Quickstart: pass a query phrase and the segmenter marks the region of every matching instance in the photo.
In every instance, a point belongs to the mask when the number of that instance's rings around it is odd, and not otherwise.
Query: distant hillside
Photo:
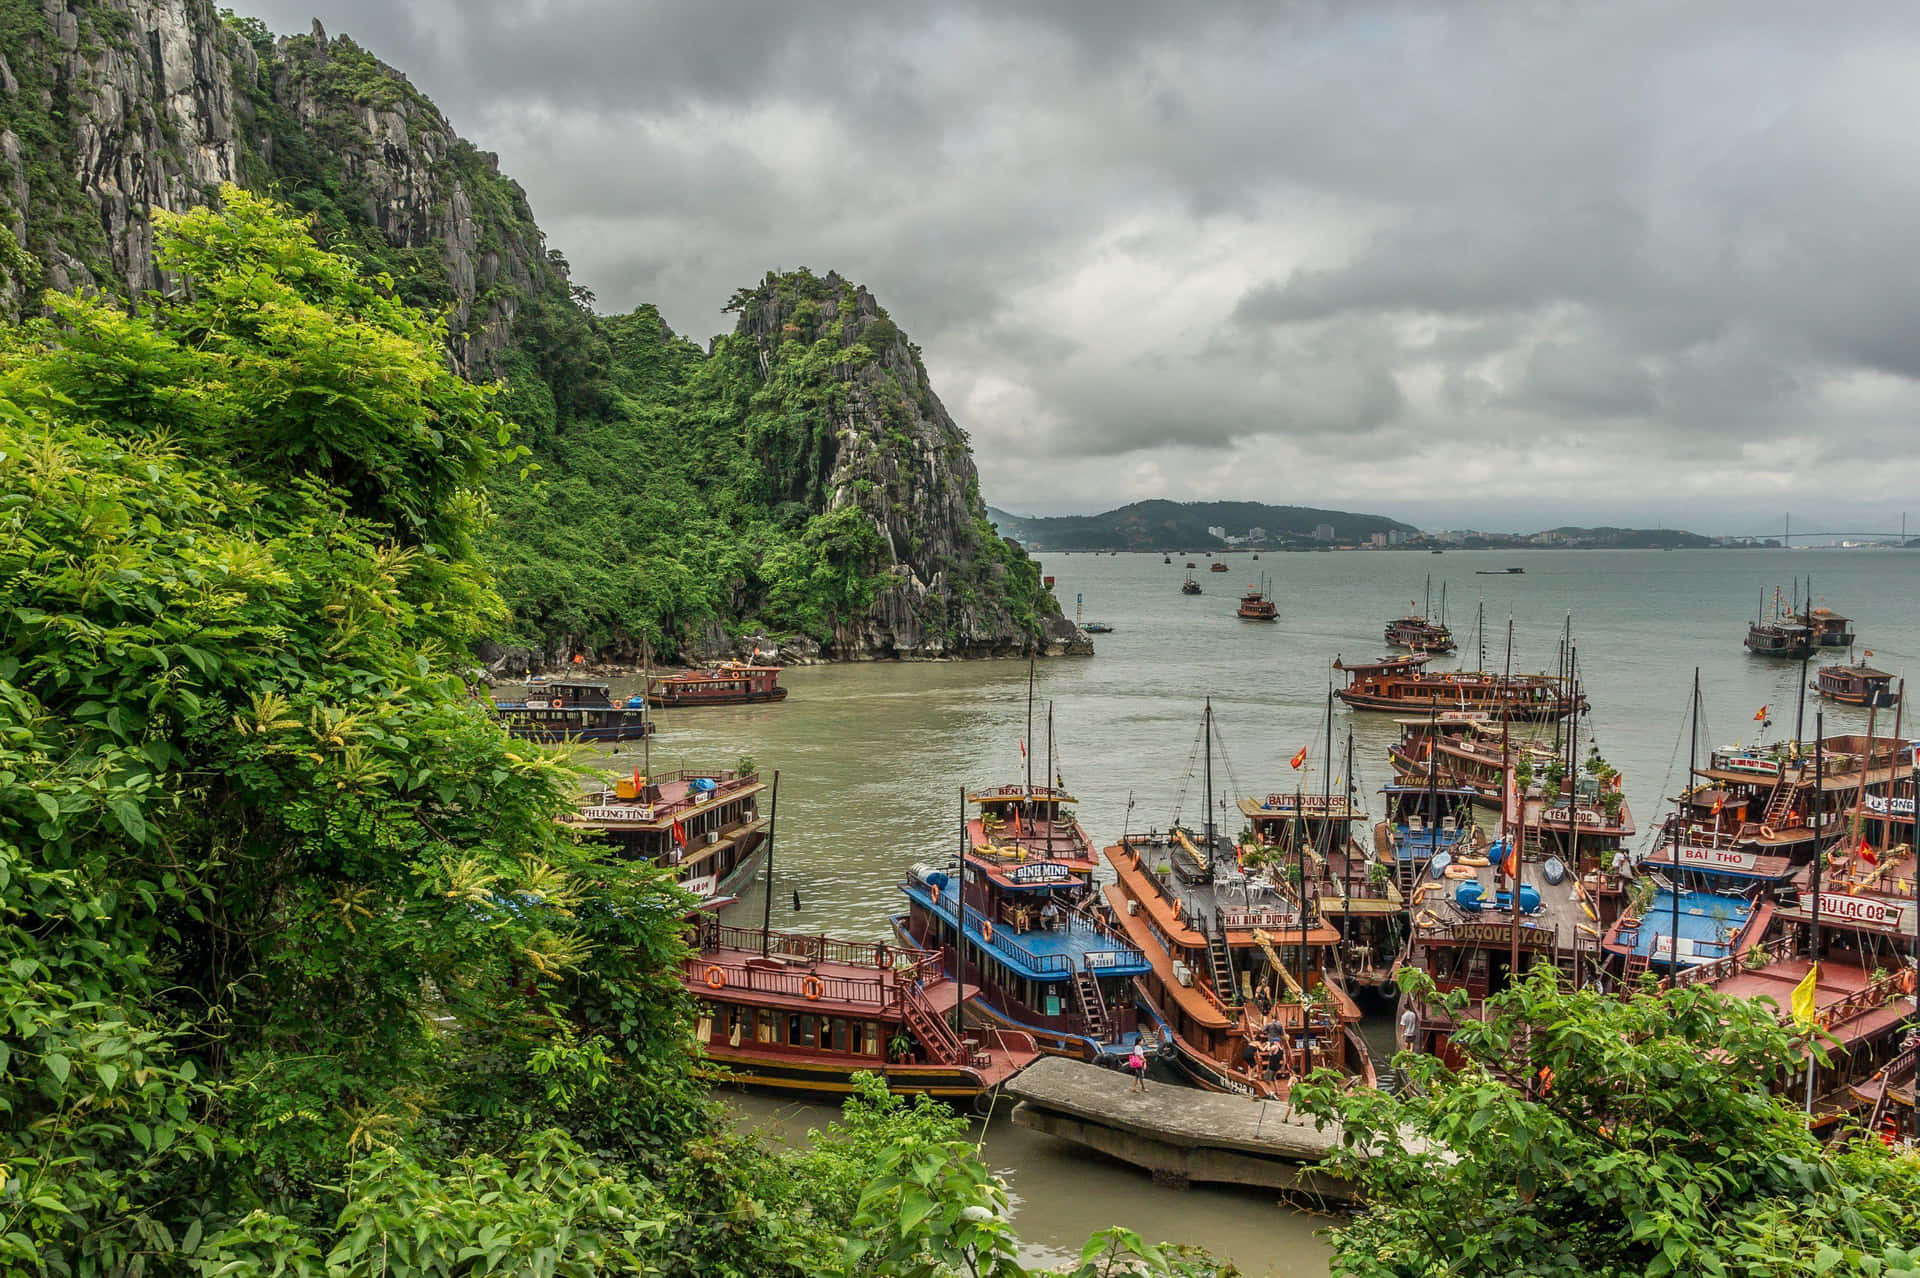
[[[1582,547],[1601,548],[1700,548],[1714,546],[1714,539],[1697,533],[1674,529],[1642,529],[1601,526],[1589,528],[1566,526],[1550,530],[1551,534]]]
[[[1295,506],[1274,506],[1251,502],[1187,502],[1148,500],[1097,515],[1057,517],[1026,517],[990,507],[988,514],[1003,536],[1033,542],[1046,550],[1149,550],[1217,547],[1225,544],[1208,533],[1209,526],[1224,527],[1230,536],[1244,539],[1255,528],[1265,530],[1259,544],[1275,546],[1312,541],[1317,526],[1330,525],[1336,542],[1365,541],[1372,533],[1417,533],[1411,525],[1382,516]]]

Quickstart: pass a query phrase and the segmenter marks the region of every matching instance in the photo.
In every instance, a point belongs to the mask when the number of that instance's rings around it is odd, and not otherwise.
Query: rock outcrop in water
[[[548,249],[521,189],[456,132],[406,77],[315,21],[309,34],[276,38],[255,20],[221,16],[208,0],[0,0],[0,227],[0,312],[18,318],[42,286],[142,292],[171,286],[154,264],[151,209],[180,210],[213,201],[225,181],[265,191],[312,215],[319,237],[391,276],[403,298],[449,316],[449,360],[468,375],[505,377],[513,388],[506,401],[543,467],[539,502],[562,506],[584,482],[588,510],[633,509],[633,517],[592,538],[502,532],[503,583],[519,620],[518,645],[535,664],[585,650],[630,659],[648,634],[661,654],[705,659],[779,650],[784,660],[975,656],[1088,650],[1023,553],[988,526],[967,439],[933,393],[916,350],[869,294],[832,275],[775,275],[737,296],[738,328],[705,353],[671,333],[646,306],[625,317],[595,317],[569,283],[566,260]],[[730,522],[657,529],[661,506],[697,507],[719,493],[707,460],[766,451],[762,472],[725,489]],[[690,402],[701,400],[704,452],[696,465],[661,443],[662,432],[688,433]],[[846,579],[837,594],[808,577],[827,560]],[[607,452],[643,454],[645,466],[608,464]],[[876,545],[842,515],[849,509],[872,524]]]

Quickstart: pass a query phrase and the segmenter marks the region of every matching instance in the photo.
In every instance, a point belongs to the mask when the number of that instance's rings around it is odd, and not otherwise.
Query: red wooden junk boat
[[[1431,579],[1429,574],[1427,585],[1428,608],[1424,611],[1414,613],[1411,600],[1408,615],[1387,622],[1384,634],[1385,641],[1390,647],[1405,648],[1415,653],[1445,654],[1453,652],[1456,646],[1450,629],[1445,623],[1445,603],[1446,583],[1443,584],[1439,619],[1433,618],[1431,606]]]
[[[651,680],[651,694],[656,705],[673,708],[777,701],[785,699],[788,690],[777,685],[782,667],[727,663],[719,666],[672,675],[656,676]]]
[[[1250,586],[1240,600],[1236,614],[1243,619],[1266,621],[1277,620],[1277,604],[1272,600],[1264,578],[1259,588]]]
[[[1349,684],[1335,694],[1354,709],[1403,713],[1410,711],[1445,710],[1479,711],[1520,721],[1551,721],[1588,708],[1585,695],[1569,691],[1565,681],[1551,674],[1503,674],[1488,672],[1436,672],[1425,670],[1429,655],[1417,654],[1349,665],[1336,658],[1333,668],[1347,674]]]
[[[1894,675],[1867,665],[1863,662],[1855,664],[1820,666],[1810,687],[1821,697],[1842,704],[1863,708],[1891,708],[1900,700],[1900,693],[1893,688]]]
[[[851,1093],[854,1073],[877,1072],[897,1094],[924,1094],[955,1102],[979,1102],[1037,1057],[1038,1049],[1026,1034],[995,1028],[954,1028],[958,1010],[972,998],[943,974],[943,956],[933,951],[725,925],[711,912],[698,915],[697,949],[684,962],[682,982],[698,1003],[697,1037],[709,1058],[727,1067],[738,1082],[761,1088],[814,1095]]]

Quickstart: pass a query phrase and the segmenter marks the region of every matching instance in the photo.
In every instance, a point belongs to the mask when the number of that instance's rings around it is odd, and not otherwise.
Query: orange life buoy
[[[821,998],[824,991],[823,982],[816,976],[808,975],[801,981],[801,989],[803,996],[809,1000],[817,1001]]]
[[[940,902],[941,891],[938,885],[930,885],[929,891],[931,902],[936,905]]]
[[[709,965],[705,974],[705,982],[710,988],[719,989],[726,985],[726,976],[723,970],[717,965]]]
[[[994,928],[991,920],[983,920],[982,925],[982,935],[984,940],[988,942],[992,942],[994,935]]]
[[[1760,832],[1764,838],[1771,839],[1777,837],[1775,832],[1770,826],[1762,825]]]

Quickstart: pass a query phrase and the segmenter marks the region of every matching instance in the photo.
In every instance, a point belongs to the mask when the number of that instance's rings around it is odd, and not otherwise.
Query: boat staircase
[[[1110,1024],[1105,1005],[1096,980],[1083,969],[1074,973],[1072,985],[1079,1012],[1090,1036],[1099,1042],[1110,1041]]]
[[[1240,1000],[1239,993],[1232,966],[1231,955],[1224,928],[1216,915],[1208,935],[1208,956],[1215,992],[1222,1005],[1230,1007],[1239,1005]]]
[[[1878,1130],[1888,1110],[1890,1095],[1898,1078],[1915,1073],[1916,1058],[1920,1058],[1920,1048],[1908,1048],[1891,1059],[1878,1075],[1882,1087],[1865,1125],[1865,1130],[1870,1133]]]
[[[1630,985],[1636,983],[1641,975],[1648,971],[1650,967],[1651,957],[1650,953],[1642,953],[1635,951],[1627,956],[1624,968],[1624,982]]]
[[[1794,797],[1794,787],[1783,781],[1775,787],[1764,811],[1759,828],[1777,830],[1781,829],[1791,810]]]
[[[900,986],[900,1004],[906,1023],[931,1060],[938,1064],[961,1065],[971,1063],[972,1052],[958,1034],[934,1008],[917,985],[903,982]]]

